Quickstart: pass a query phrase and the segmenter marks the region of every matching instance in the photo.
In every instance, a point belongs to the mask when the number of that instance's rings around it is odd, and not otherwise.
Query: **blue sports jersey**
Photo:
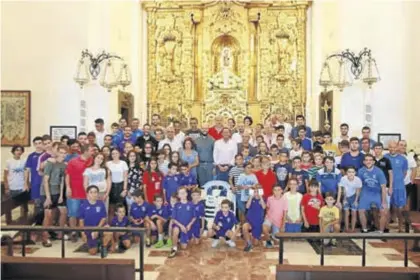
[[[405,178],[406,173],[408,169],[408,163],[407,159],[403,156],[399,154],[394,155],[388,154],[387,153],[384,157],[389,159],[391,163],[392,168],[393,180],[393,186],[391,186],[395,189],[401,189],[405,188],[404,180]]]
[[[172,217],[174,206],[173,206],[170,204],[169,204],[165,206],[167,210],[168,216],[169,218],[173,218]]]
[[[301,146],[303,150],[308,151],[312,151],[312,140],[308,138],[303,138],[305,139],[301,139]]]
[[[40,153],[34,152],[27,157],[25,168],[30,170],[30,177],[31,189],[30,191],[32,200],[41,198],[40,197],[40,191],[42,179],[37,170],[39,158],[43,153],[43,152]]]
[[[157,205],[150,205],[148,208],[147,216],[150,217],[154,216],[152,215],[157,215],[163,218],[164,219],[168,219],[169,215],[168,214],[167,207],[161,206],[159,209],[155,206]]]
[[[114,216],[114,217],[111,222],[111,226],[114,227],[127,227],[129,224],[129,220],[127,216],[124,216],[122,220],[120,221],[118,218],[118,216]]]
[[[262,206],[261,207],[260,199],[257,199],[253,198],[251,202],[251,204],[247,211],[246,216],[247,222],[248,222],[253,226],[258,225],[262,225],[264,220],[264,210]]]
[[[162,184],[165,191],[165,197],[167,202],[169,202],[172,195],[178,191],[178,188],[182,185],[180,184],[181,182],[179,176],[180,175],[169,175],[169,174],[163,178],[163,182]]]
[[[99,200],[92,204],[87,200],[81,204],[80,209],[80,219],[84,221],[84,225],[87,226],[98,226],[102,219],[106,218],[107,214],[105,205],[103,201]]]
[[[214,219],[214,224],[218,225],[220,227],[220,231],[224,232],[230,230],[238,223],[235,214],[231,211],[229,211],[226,216],[222,211],[223,210],[219,210],[216,214],[215,218]]]
[[[130,216],[134,218],[135,219],[143,219],[147,216],[148,210],[148,208],[151,206],[146,202],[142,202],[144,203],[140,205],[136,203],[133,203],[131,206],[130,212]]]
[[[195,210],[196,215],[197,219],[201,219],[201,218],[205,217],[205,207],[203,202],[201,201],[196,204],[193,203],[193,204],[195,208],[194,210]]]
[[[176,220],[183,225],[186,226],[192,221],[192,219],[196,217],[195,209],[194,205],[190,202],[182,203],[183,202],[178,202],[175,206],[172,212],[172,218]]]
[[[136,140],[137,142],[138,137],[140,137],[144,135],[143,131],[141,129],[137,129],[132,132],[132,136],[131,137],[135,144]]]
[[[304,170],[300,170],[298,171],[294,169],[292,169],[291,172],[292,178],[296,178],[297,182],[298,182],[298,186],[297,190],[298,192],[303,194],[306,193],[306,180],[310,179],[309,178],[308,172]]]
[[[381,193],[382,188],[381,185],[386,185],[387,182],[385,176],[383,172],[379,167],[373,166],[370,170],[365,167],[363,167],[359,170],[357,175],[362,181],[362,186],[361,193],[372,193],[376,194]]]
[[[358,170],[363,167],[364,156],[363,154],[359,152],[359,154],[355,157],[353,157],[349,152],[344,154],[343,154],[341,158],[340,168],[346,170],[346,168],[352,166],[356,168],[356,170]]]
[[[292,168],[289,164],[281,164],[279,163],[274,165],[274,171],[276,175],[278,183],[282,188],[283,190],[287,185],[288,180],[289,176],[290,171],[291,173]]]
[[[316,179],[321,185],[321,193],[324,194],[328,192],[333,193],[331,194],[336,195],[338,191],[338,185],[342,177],[341,173],[337,168],[333,168],[329,173],[326,169],[327,168],[323,168],[318,171],[316,175]]]
[[[197,179],[195,175],[191,173],[187,174],[189,175],[180,174],[179,177],[180,181],[180,185],[183,186],[196,185],[197,183]]]

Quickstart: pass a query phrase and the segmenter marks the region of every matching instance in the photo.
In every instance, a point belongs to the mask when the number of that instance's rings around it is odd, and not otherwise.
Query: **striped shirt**
[[[244,173],[244,168],[242,167],[235,166],[231,168],[229,172],[229,177],[232,178],[233,184],[235,186],[237,186],[239,175],[240,177],[240,174]],[[236,193],[240,193],[239,189]]]

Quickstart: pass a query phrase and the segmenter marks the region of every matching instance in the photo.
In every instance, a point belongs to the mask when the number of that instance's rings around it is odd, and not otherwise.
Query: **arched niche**
[[[230,35],[222,35],[214,39],[211,47],[212,57],[212,75],[213,75],[221,71],[221,66],[220,59],[222,55],[223,48],[228,48],[231,50],[231,54],[233,59],[232,70],[233,73],[239,76],[239,65],[238,60],[240,52],[241,51],[239,41],[234,37]]]

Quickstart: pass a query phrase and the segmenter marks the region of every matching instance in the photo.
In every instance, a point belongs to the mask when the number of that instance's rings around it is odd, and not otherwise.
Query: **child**
[[[342,140],[338,145],[338,147],[340,151],[340,155],[335,156],[335,162],[336,166],[338,169],[342,169],[340,165],[341,163],[341,161],[342,155],[350,151],[349,143],[350,142],[346,140]]]
[[[237,212],[237,216],[241,222],[242,224],[245,220],[244,217],[245,209],[240,209],[239,207],[244,205],[240,205],[241,203],[241,190],[239,190],[238,183],[239,176],[245,171],[243,164],[244,163],[244,159],[242,155],[238,153],[235,157],[235,166],[232,167],[229,171],[229,177],[228,181],[230,185],[232,192],[235,193],[236,197]]]
[[[301,169],[302,169],[307,172],[313,165],[313,161],[311,153],[307,151],[304,151],[302,154],[302,158]]]
[[[307,172],[301,169],[301,158],[296,156],[293,160],[293,168],[289,175],[291,179],[292,178],[294,178],[298,181],[298,186],[297,191],[302,194],[305,194],[307,191],[308,180],[308,176]]]
[[[267,198],[272,195],[272,189],[274,185],[275,185],[277,180],[275,175],[271,168],[271,163],[269,158],[264,156],[263,158],[262,156],[262,170],[259,171],[255,173],[256,178],[257,177],[258,181],[261,186],[263,190],[263,198],[266,202]]]
[[[244,147],[242,151],[242,155],[243,157],[244,163],[248,163],[251,159],[252,161],[252,157],[250,156],[250,152],[249,148],[245,147],[247,148]]]
[[[323,199],[320,193],[319,186],[318,182],[313,179],[309,185],[309,193],[304,194],[301,202],[301,210],[304,223],[303,232],[320,232],[319,225],[319,212],[323,204]]]
[[[253,158],[250,162],[252,163],[253,167],[252,171],[253,173],[257,172],[261,170],[261,157],[257,156]]]
[[[176,256],[178,249],[178,240],[181,244],[181,248],[186,250],[189,240],[191,239],[192,233],[191,229],[196,219],[195,206],[187,200],[188,193],[186,187],[179,187],[178,192],[179,202],[175,206],[172,213],[172,242],[173,246],[171,251],[168,257],[172,258]]]
[[[145,228],[148,230],[149,225],[148,221],[149,219],[147,215],[148,211],[149,205],[144,198],[144,193],[138,188],[132,195],[134,202],[131,206],[130,213],[130,217],[131,227]],[[139,243],[140,239],[140,233],[133,233],[135,243]],[[146,246],[150,248],[150,236],[147,236],[146,241]]]
[[[340,152],[336,144],[335,145],[332,141],[331,133],[329,132],[325,132],[323,135],[324,143],[322,146],[324,152],[326,156],[329,156],[334,157],[340,154]]]
[[[332,194],[335,198],[337,196],[338,190],[338,185],[340,181],[342,176],[340,170],[334,167],[334,158],[330,156],[328,156],[324,158],[324,164],[325,168],[319,170],[316,176],[316,180],[320,183],[321,193],[323,195],[328,192]]]
[[[161,187],[162,179],[163,179],[161,174],[158,169],[158,164],[156,159],[152,158],[146,170],[143,174],[144,193],[146,194],[146,198],[145,196],[146,202],[152,203],[153,201],[155,193],[156,194],[161,194],[162,190],[162,185]]]
[[[168,169],[168,174],[164,177],[163,182],[163,190],[165,202],[165,204],[168,204],[172,195],[177,193],[178,189],[181,185],[180,184],[180,179],[178,173],[178,167],[175,163],[171,163],[168,165],[169,171]]]
[[[205,224],[205,208],[203,203],[201,200],[201,189],[197,188],[195,188],[192,192],[192,202],[195,208],[195,211],[197,219],[196,220],[192,227],[192,236],[195,240],[197,246],[200,242],[200,238],[202,235],[204,230]]]
[[[279,150],[277,145],[276,144],[272,144],[270,148],[271,162],[271,167],[273,167],[278,163],[280,159],[279,154]]]
[[[14,145],[11,150],[13,158],[7,160],[6,164],[6,168],[4,170],[4,185],[6,194],[9,194],[13,198],[25,191],[29,191],[29,187],[25,183],[25,170],[26,160],[21,158],[21,157],[24,152],[24,147],[20,145]],[[23,207],[21,213],[21,214],[25,214],[24,213]]]
[[[188,199],[191,200],[191,191],[198,186],[197,183],[197,176],[190,172],[189,164],[186,162],[182,162],[180,167],[181,173],[179,177],[180,181],[180,186],[186,187],[186,188],[188,192]]]
[[[127,232],[114,232],[112,241],[111,252],[113,252],[117,249],[121,247],[125,250],[130,248],[131,244],[130,237]],[[120,203],[119,202],[116,206],[116,212],[114,217],[112,221],[111,222],[111,227],[128,227],[130,223],[128,218],[126,215],[126,211],[124,205]]]
[[[81,204],[79,212],[80,224],[79,222],[80,227],[102,227],[106,226],[107,215],[105,205],[103,201],[98,199],[99,188],[95,185],[91,185],[86,190],[88,199]],[[99,233],[97,232],[85,231],[82,235],[84,240],[86,241],[89,249],[88,250],[90,255],[96,255],[98,251],[99,239],[98,241]],[[112,238],[112,233],[108,232],[104,232],[103,235],[102,246],[103,253],[105,256],[107,252],[107,248]]]
[[[285,222],[286,217],[288,208],[287,199],[283,195],[283,190],[281,186],[277,185],[273,187],[273,195],[268,198],[267,203],[267,212],[263,226],[263,230],[266,241],[266,248],[272,248],[273,246],[270,237],[270,232],[274,236],[279,232],[284,230]]]
[[[291,178],[288,185],[289,191],[284,194],[284,195],[287,200],[287,211],[285,228],[285,232],[289,232],[293,233],[297,232],[301,232],[302,222],[300,207],[302,198],[302,193],[297,192],[298,186],[298,182],[296,178]]]
[[[342,177],[339,183],[339,186],[337,200],[339,202],[341,201],[341,197],[343,197],[343,206],[345,217],[344,221],[345,225],[345,232],[355,232],[355,230],[357,219],[357,210],[360,191],[362,187],[362,183],[360,179],[356,176],[356,172],[355,168],[351,166],[347,168],[346,175]],[[349,230],[349,223],[350,209],[351,211],[351,230]]]
[[[166,155],[164,151],[160,151],[158,154],[158,168],[162,175],[165,176],[168,174],[169,170],[169,161],[165,159]]]
[[[217,212],[213,222],[212,229],[209,230],[208,236],[213,238],[212,247],[215,248],[219,245],[220,238],[224,238],[228,246],[232,248],[236,246],[234,241],[236,237],[236,231],[235,227],[237,223],[237,220],[234,213],[230,210],[230,206],[231,202],[227,199],[224,199],[221,203],[221,209]]]
[[[179,202],[177,193],[174,193],[170,198],[170,203],[166,205],[168,216],[168,227],[166,233],[165,231],[166,237],[166,247],[172,248],[172,218],[173,210],[176,204]]]
[[[118,147],[121,141],[122,135],[121,133],[120,135],[120,128],[118,123],[113,123],[111,124],[112,138],[112,146],[114,147]]]
[[[288,162],[287,152],[281,151],[279,157],[280,155],[280,159],[279,163],[274,166],[274,171],[276,175],[278,183],[283,190],[286,188],[290,172],[291,172],[292,168]]]
[[[313,144],[314,149],[316,149],[318,147],[322,147],[322,146],[324,143],[323,135],[321,131],[316,131],[313,133],[314,139],[315,137],[315,142]]]
[[[156,232],[157,230],[158,236],[158,241],[155,245],[155,248],[160,248],[165,245],[163,241],[164,232],[167,231],[168,221],[168,213],[167,208],[163,206],[164,199],[160,194],[156,194],[154,198],[154,204],[149,206],[147,215],[149,219],[148,220],[149,225],[148,230],[148,236],[151,236],[151,231]],[[152,243],[154,243],[153,236],[152,238]]]
[[[292,161],[295,157],[301,157],[302,154],[304,150],[302,149],[301,144],[301,140],[299,139],[294,139],[290,142],[292,142],[292,149],[290,150],[289,157]]]
[[[246,246],[244,249],[245,252],[249,252],[252,248],[252,238],[259,240],[261,236],[263,228],[264,216],[264,211],[266,207],[264,200],[260,195],[259,189],[255,188],[252,190],[248,200],[246,204],[247,213],[246,214],[246,222],[243,226],[242,231],[243,229],[243,237],[246,242]]]
[[[304,127],[303,125],[298,128],[298,136],[301,141],[301,146],[304,151],[311,151],[313,147],[312,141],[311,139],[306,137],[306,133],[307,129],[305,125]]]
[[[256,186],[258,184],[258,180],[256,176],[252,173],[253,167],[252,163],[247,163],[245,166],[245,172],[243,173],[239,176],[237,186],[241,193],[241,197],[239,203],[237,203],[236,207],[237,207],[240,214],[239,216],[243,218],[245,217],[245,210],[246,212],[245,204],[248,200],[249,196],[249,189]]]
[[[326,205],[321,208],[319,215],[320,232],[323,233],[334,233],[332,232],[339,233],[340,229],[339,209],[335,205],[335,200],[333,195],[329,193],[325,193],[325,201]],[[331,244],[332,246],[336,246],[336,239],[330,240],[324,240],[324,244]]]
[[[318,153],[316,154],[314,154],[314,163],[315,163],[308,171],[308,180],[311,180],[316,178],[316,175],[320,169],[324,168],[323,162],[323,158],[322,154]]]

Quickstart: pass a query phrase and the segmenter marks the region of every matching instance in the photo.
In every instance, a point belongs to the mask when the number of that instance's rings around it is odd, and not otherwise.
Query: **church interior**
[[[8,174],[12,147],[24,147],[24,158],[34,151],[33,141],[36,136],[49,135],[54,143],[64,134],[76,139],[79,133],[96,131],[98,117],[105,125],[105,130],[111,132],[111,124],[137,120],[140,125],[152,125],[153,116],[159,115],[161,127],[165,129],[177,123],[186,134],[193,121],[213,127],[221,117],[226,126],[231,119],[238,125],[251,117],[252,132],[259,123],[264,129],[273,119],[300,130],[295,121],[302,115],[307,126],[334,139],[341,137],[340,125],[347,124],[348,136],[361,137],[362,131],[369,127],[370,138],[392,148],[394,141],[405,141],[408,155],[420,155],[420,105],[418,69],[420,62],[420,16],[420,1],[350,0],[205,0],[31,1],[1,1],[1,125],[2,129],[1,156],[2,173]],[[342,233],[349,238],[336,237],[340,244],[332,248],[304,238],[295,239],[290,232],[274,242],[274,247],[255,246],[251,252],[244,252],[241,248],[247,244],[238,233],[237,249],[221,246],[216,250],[207,239],[185,250],[180,250],[175,258],[168,257],[172,248],[143,247],[144,238],[129,249],[110,254],[102,260],[100,255],[89,256],[82,242],[53,240],[51,249],[38,242],[25,243],[31,231],[22,231],[20,241],[6,241],[6,236],[14,238],[22,224],[15,221],[37,210],[31,201],[25,206],[28,213],[22,214],[19,205],[5,194],[2,178],[2,274],[32,271],[33,275],[12,276],[3,279],[68,279],[69,275],[83,279],[181,279],[187,277],[198,279],[329,279],[331,273],[344,279],[357,276],[364,280],[375,273],[374,279],[389,279],[389,273],[395,273],[395,279],[419,279],[420,253],[414,249],[420,238],[420,168],[413,168],[412,188],[416,190],[411,198],[410,222],[400,234],[398,226],[391,227],[389,239],[376,234]]]

